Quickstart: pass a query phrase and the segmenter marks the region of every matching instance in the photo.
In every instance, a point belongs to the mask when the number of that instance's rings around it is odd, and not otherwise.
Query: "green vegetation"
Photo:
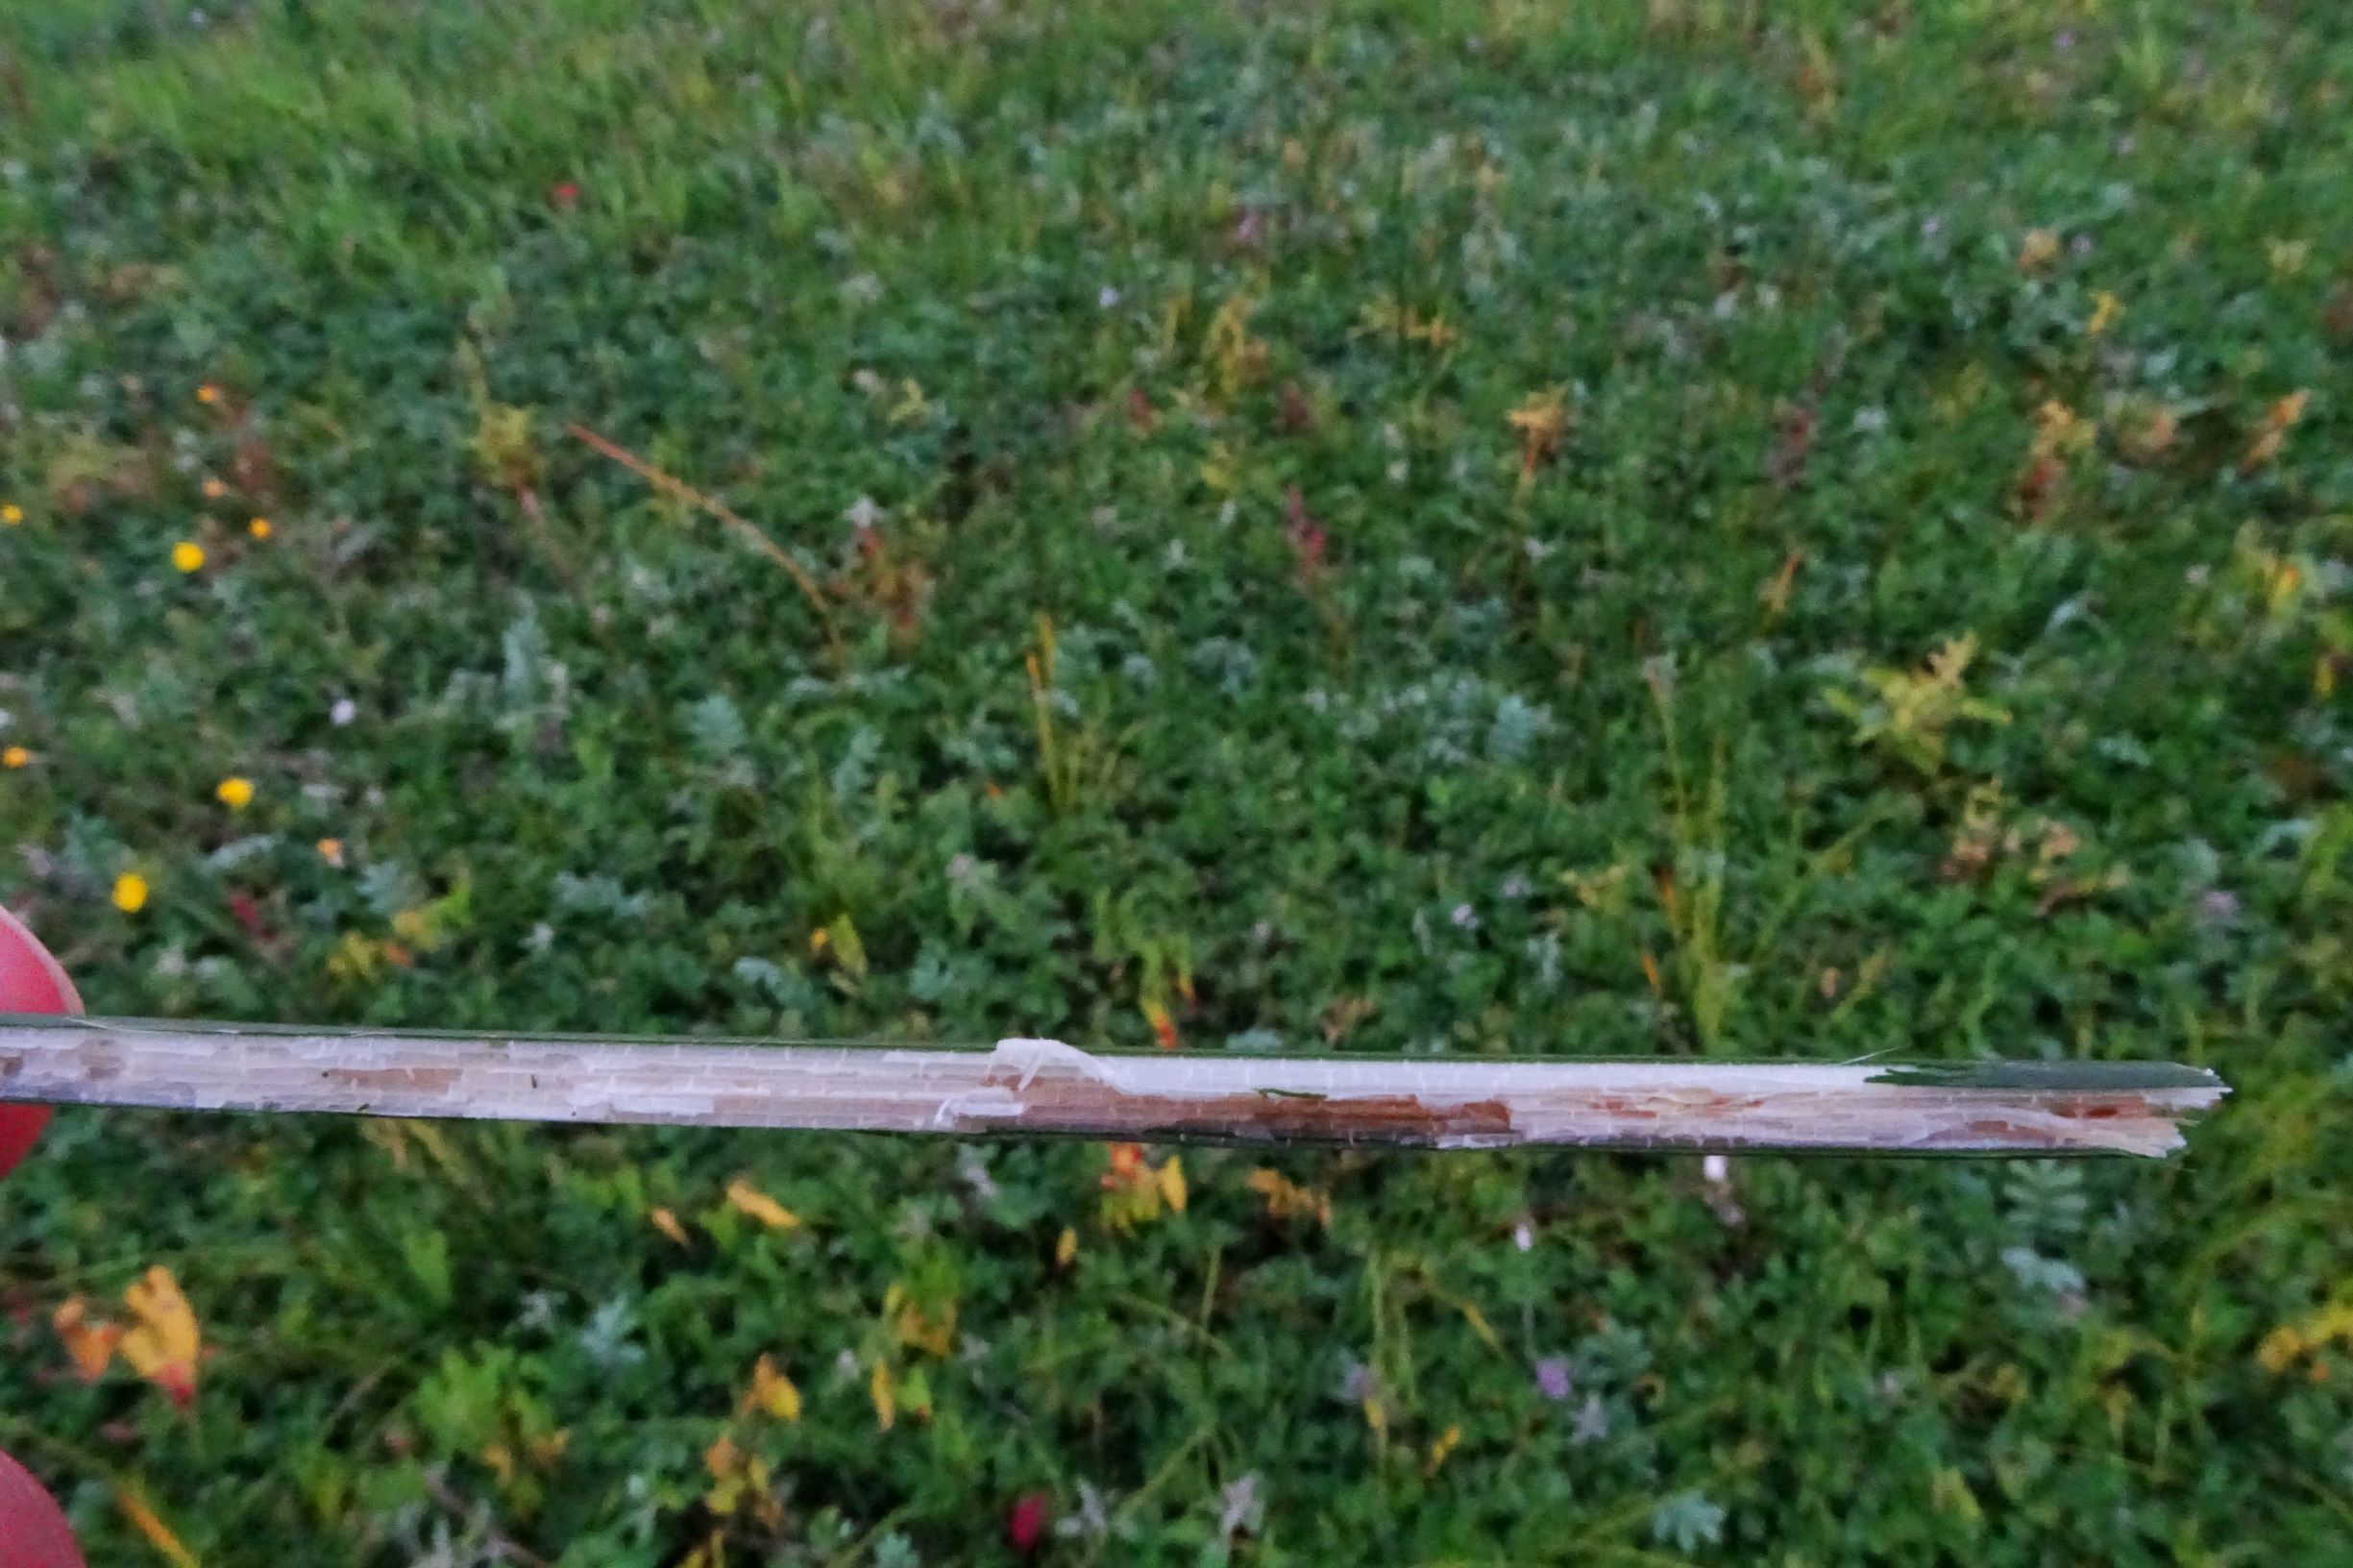
[[[2327,7],[2080,0],[1906,6],[1029,4],[174,5],[72,0],[0,20],[0,893],[58,946],[95,1011],[478,1027],[1062,1038],[1217,1049],[2172,1058],[2218,1067],[2239,1092],[2170,1166],[1684,1160],[1107,1153],[1102,1147],[68,1114],[0,1196],[0,1442],[57,1485],[98,1562],[444,1564],[1004,1561],[1017,1498],[1050,1562],[2321,1563],[2353,1533],[2346,1024],[2352,1015],[2353,35]],[[184,1409],[124,1360],[86,1383],[67,1354],[157,1264],[185,1288],[207,1348]],[[653,482],[567,430],[576,423],[675,481]]]

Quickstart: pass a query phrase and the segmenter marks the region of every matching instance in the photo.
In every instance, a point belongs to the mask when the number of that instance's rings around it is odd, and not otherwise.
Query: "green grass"
[[[2345,1300],[2353,645],[2353,34],[2325,7],[2229,5],[1133,5],[214,6],[80,0],[0,21],[0,881],[105,1012],[468,1026],[1150,1041],[1160,1006],[1191,1049],[2179,1058],[2219,1068],[2238,1092],[2173,1165],[1736,1161],[1719,1188],[1689,1160],[1285,1155],[1332,1217],[1270,1218],[1242,1152],[1189,1153],[1185,1211],[1107,1225],[1102,1148],[492,1127],[420,1135],[337,1122],[72,1114],[0,1194],[0,1439],[58,1486],[98,1562],[161,1561],[115,1499],[130,1486],[202,1564],[477,1562],[502,1538],[570,1568],[629,1563],[1000,1561],[1013,1500],[1049,1494],[1054,1562],[2321,1563],[2353,1532],[2353,1382],[2317,1313]],[[211,1349],[189,1413],[121,1369],[85,1384],[47,1325],[76,1293],[103,1315],[157,1262],[185,1286]],[[818,589],[730,527],[568,437],[577,421],[735,509]],[[739,1412],[762,1354],[799,1384],[800,1419]],[[726,1434],[768,1481],[716,1499],[705,1452]],[[804,1221],[771,1232],[726,1203],[743,1175]]]

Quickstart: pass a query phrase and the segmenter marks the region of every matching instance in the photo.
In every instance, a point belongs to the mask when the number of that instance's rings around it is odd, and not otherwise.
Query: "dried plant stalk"
[[[990,1049],[902,1048],[874,1044],[461,1035],[284,1028],[131,1019],[0,1017],[0,1099],[203,1110],[983,1135],[1062,1134],[1124,1139],[1374,1143],[1461,1149],[1551,1145],[1619,1149],[2163,1155],[2181,1145],[2180,1124],[2228,1092],[2211,1072],[2161,1063],[2005,1063],[1914,1066],[1760,1063],[1090,1053],[1052,1040],[1004,1039]]]

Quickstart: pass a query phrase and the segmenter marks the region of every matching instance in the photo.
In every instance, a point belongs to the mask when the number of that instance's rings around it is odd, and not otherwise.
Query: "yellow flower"
[[[267,540],[273,532],[272,524],[264,517],[255,517],[248,524],[249,534],[257,540]]]
[[[19,526],[24,521],[24,514],[21,507],[13,503],[0,504],[0,525],[12,527]]]
[[[344,845],[339,839],[329,837],[317,841],[316,849],[321,858],[331,867],[340,870],[344,865]]]
[[[11,746],[0,751],[0,766],[10,770],[23,769],[31,762],[31,753],[21,746]]]
[[[2096,294],[2094,310],[2086,328],[2086,335],[2096,336],[2104,332],[2122,312],[2122,304],[2113,292],[2101,290]]]
[[[149,895],[149,885],[143,877],[135,872],[124,872],[116,878],[112,891],[112,900],[116,908],[127,914],[135,914],[144,907]]]
[[[215,384],[208,382],[200,385],[196,394],[200,403],[210,404],[218,403],[222,395],[220,390]]]
[[[255,788],[251,781],[241,776],[231,776],[222,780],[216,787],[215,793],[216,798],[233,810],[241,810],[254,798]]]
[[[171,552],[171,562],[176,569],[184,574],[194,573],[204,566],[207,552],[196,542],[184,540],[174,546]]]

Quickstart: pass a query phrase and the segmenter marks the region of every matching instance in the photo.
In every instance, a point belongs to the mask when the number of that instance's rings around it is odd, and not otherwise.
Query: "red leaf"
[[[257,903],[252,894],[242,890],[231,890],[227,895],[227,905],[233,916],[249,935],[257,942],[266,941],[270,933]]]
[[[1051,1519],[1051,1500],[1045,1492],[1032,1492],[1019,1497],[1013,1505],[1007,1516],[1006,1533],[1009,1544],[1018,1554],[1025,1556],[1034,1554],[1042,1543]]]

